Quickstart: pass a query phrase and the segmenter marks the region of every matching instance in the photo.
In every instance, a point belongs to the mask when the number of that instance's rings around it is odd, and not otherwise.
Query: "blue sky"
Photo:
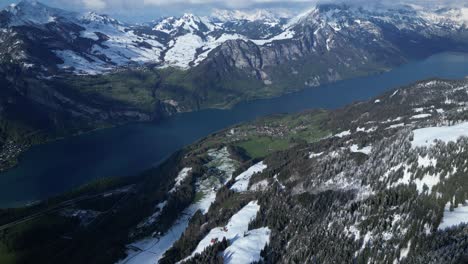
[[[162,16],[177,15],[187,12],[199,14],[205,14],[210,12],[214,8],[228,8],[239,9],[268,8],[275,7],[296,9],[300,10],[311,6],[319,2],[330,2],[337,1],[349,3],[357,3],[365,5],[371,3],[393,3],[400,2],[434,6],[447,4],[459,6],[466,4],[468,0],[38,0],[41,2],[48,5],[69,10],[82,11],[87,11],[92,10],[111,15],[123,20],[140,22],[153,20]],[[20,0],[0,0],[0,8],[19,1]]]

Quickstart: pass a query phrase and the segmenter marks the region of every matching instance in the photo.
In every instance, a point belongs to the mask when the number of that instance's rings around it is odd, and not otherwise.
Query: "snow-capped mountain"
[[[154,62],[158,62],[162,46],[158,41],[156,36],[141,37],[131,30],[129,26],[107,16],[94,13],[80,14],[68,12],[46,6],[37,2],[23,1],[2,11],[0,16],[5,17],[3,29],[0,33],[0,52],[12,63],[22,64],[26,67],[35,69],[47,74],[63,71],[70,71],[80,74],[94,74],[109,71],[118,66]]]
[[[227,10],[217,9],[212,12],[211,17],[221,22],[227,22],[240,21],[244,20],[252,22],[257,21],[265,21],[271,23],[279,23],[283,19],[289,19],[294,17],[293,12],[286,10],[267,10],[263,9],[245,10]]]
[[[190,33],[195,34],[201,34],[215,30],[215,25],[208,20],[209,19],[199,17],[192,14],[187,13],[180,17],[170,17],[164,19],[154,26],[153,30],[163,32],[173,36],[177,35],[181,35]]]
[[[267,10],[241,11],[215,11],[211,17],[201,17],[191,14],[186,14],[180,17],[170,17],[148,26],[124,24],[108,16],[95,13],[88,13],[83,15],[52,8],[35,1],[23,1],[16,5],[11,5],[0,13],[2,29],[0,36],[4,44],[0,52],[7,53],[10,60],[43,71],[55,73],[63,70],[81,74],[96,74],[111,71],[119,67],[135,65],[154,64],[163,67],[177,67],[183,69],[189,69],[197,66],[224,46],[232,46],[232,42],[247,42],[255,50],[238,51],[242,53],[250,53],[260,49],[260,54],[251,55],[263,61],[262,68],[249,69],[269,83],[264,67],[278,66],[278,62],[290,62],[309,55],[315,57],[332,56],[342,61],[359,56],[370,60],[381,55],[376,52],[397,54],[397,57],[405,57],[405,49],[413,43],[421,45],[423,41],[446,41],[447,43],[460,40],[466,32],[466,8],[429,11],[406,6],[399,9],[377,11],[343,5],[319,5],[300,15],[292,16],[284,13],[276,14]],[[44,56],[38,53],[45,53],[52,63],[42,61]],[[40,45],[34,49],[24,48],[32,43]],[[406,42],[401,44],[402,36],[412,38]],[[353,54],[353,47],[365,51]]]

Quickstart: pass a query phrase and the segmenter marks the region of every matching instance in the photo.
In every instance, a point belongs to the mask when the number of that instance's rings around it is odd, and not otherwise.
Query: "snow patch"
[[[400,90],[396,90],[390,97],[391,98],[393,98],[399,91]]]
[[[399,123],[397,124],[391,125],[387,128],[386,129],[386,130],[396,128],[404,127],[405,125],[405,123]]]
[[[261,40],[253,40],[251,41],[258,45],[264,45],[271,42],[281,40],[291,39],[294,37],[295,33],[295,32],[289,29],[281,33],[280,34],[269,39]]]
[[[339,133],[333,136],[336,137],[341,138],[351,135],[351,131],[349,130],[345,131]]]
[[[311,159],[317,157],[318,157],[324,154],[324,152],[319,152],[321,153],[310,153],[309,155],[309,159]]]
[[[410,118],[412,119],[422,119],[426,118],[431,117],[431,114],[418,114],[420,115],[415,115]]]
[[[234,215],[231,218],[226,226],[222,227],[217,227],[213,229],[201,240],[192,254],[184,260],[190,259],[197,254],[201,253],[208,247],[214,243],[221,241],[225,238],[229,241],[230,246],[222,253],[226,263],[251,263],[260,260],[260,251],[269,243],[270,231],[267,227],[249,231],[248,230],[249,223],[254,220],[260,208],[257,201],[252,201]]]
[[[181,184],[187,177],[192,170],[192,168],[183,168],[179,173],[175,180],[175,184],[173,188],[170,190],[170,194],[171,193],[175,191],[176,191],[177,187],[181,185]]]
[[[401,249],[400,251],[400,255],[399,259],[400,261],[407,257],[410,251],[411,245],[411,241],[409,241],[406,247]]]
[[[361,132],[368,133],[376,131],[379,128],[375,127],[372,127],[368,129],[367,130],[364,126],[363,128],[359,127],[355,130],[358,132]]]

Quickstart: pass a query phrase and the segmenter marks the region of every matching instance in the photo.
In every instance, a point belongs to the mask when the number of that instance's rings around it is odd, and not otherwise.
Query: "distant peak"
[[[11,14],[11,18],[10,25],[14,26],[34,24],[38,25],[53,22],[60,18],[70,18],[74,17],[74,13],[62,10],[57,8],[53,8],[34,0],[23,0],[16,4],[12,4],[5,9],[5,11]]]
[[[194,14],[190,13],[184,13],[182,17],[185,18],[193,18],[196,16]]]
[[[191,13],[186,13],[180,18],[183,20],[192,20],[190,21],[200,22],[201,20],[199,16],[198,18],[198,16]]]
[[[250,21],[260,21],[258,20],[267,21],[277,21],[282,18],[288,19],[293,16],[291,11],[280,9],[263,9],[243,10],[245,9],[237,10],[215,9],[212,12],[211,16],[221,21],[245,20]]]
[[[16,4],[11,4],[10,7],[15,8],[33,7],[49,8],[48,6],[37,1],[33,0],[23,0]]]
[[[105,14],[100,14],[93,11],[91,11],[86,13],[80,18],[86,22],[94,22],[106,24],[113,24],[117,25],[122,23],[121,22]]]

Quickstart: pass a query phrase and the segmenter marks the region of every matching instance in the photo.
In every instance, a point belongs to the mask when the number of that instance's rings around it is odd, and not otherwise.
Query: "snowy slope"
[[[458,138],[464,136],[468,136],[468,122],[462,122],[462,123],[452,126],[430,127],[418,129],[413,131],[414,135],[414,139],[412,143],[412,147],[428,147],[434,144],[434,141],[438,140],[446,143],[451,142],[456,142]]]
[[[261,259],[260,253],[263,248],[269,243],[270,237],[271,232],[269,228],[264,227],[258,229],[247,231],[244,236],[237,239],[224,251],[223,256],[224,260],[226,264],[248,264],[260,261]]]
[[[227,147],[219,150],[210,150],[208,155],[212,160],[205,166],[210,170],[218,170],[221,174],[210,175],[206,175],[206,178],[197,182],[197,192],[202,193],[202,198],[192,204],[181,213],[179,218],[175,221],[170,229],[164,234],[160,236],[146,238],[135,242],[129,245],[131,249],[127,250],[127,257],[117,263],[126,264],[152,264],[157,263],[172,246],[182,235],[188,226],[191,219],[196,212],[200,210],[203,214],[207,213],[211,205],[215,201],[216,195],[216,190],[222,187],[232,175],[236,168],[237,162],[231,159]],[[184,168],[179,173],[175,180],[175,184],[169,194],[173,192],[188,175],[192,169],[190,168]],[[148,218],[146,222],[150,221],[157,224],[157,218],[161,213],[158,211]],[[165,203],[161,203],[156,206],[160,208],[165,206]]]
[[[200,242],[190,257],[189,256],[186,260],[202,252],[216,241],[221,241],[225,238],[229,241],[230,245],[222,254],[226,263],[247,264],[261,260],[260,252],[269,242],[270,232],[269,228],[265,227],[249,231],[248,227],[250,222],[255,218],[260,208],[257,201],[252,201],[234,215],[231,218],[226,226],[212,229]]]
[[[235,180],[236,180],[235,184],[231,187],[231,190],[238,192],[240,192],[247,191],[249,182],[251,177],[256,173],[260,173],[266,169],[267,165],[263,163],[263,161],[254,165],[244,172],[237,176]]]

